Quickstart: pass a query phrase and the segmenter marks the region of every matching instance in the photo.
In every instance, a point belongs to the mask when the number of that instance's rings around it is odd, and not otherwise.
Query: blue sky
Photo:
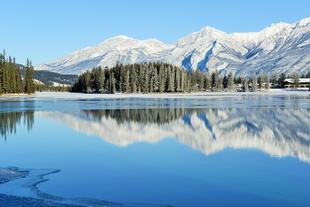
[[[310,0],[216,0],[212,1],[202,0],[55,0],[49,1],[29,0],[25,1],[17,0],[0,0],[0,17],[1,21],[0,38],[0,49],[5,48],[9,54],[14,55],[18,62],[24,63],[28,56],[36,64],[49,61],[73,51],[88,46],[95,45],[112,36],[120,34],[142,39],[155,38],[168,43],[174,43],[178,38],[198,30],[205,26],[211,26],[226,32],[239,32],[258,31],[274,22],[294,22],[300,19],[310,16]]]

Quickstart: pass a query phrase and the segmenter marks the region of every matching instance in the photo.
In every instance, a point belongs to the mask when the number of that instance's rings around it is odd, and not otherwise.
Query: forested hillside
[[[73,85],[77,80],[78,79],[78,75],[62,74],[57,73],[43,70],[34,70],[34,79],[35,79],[40,81],[46,85],[51,85],[55,82],[61,84]],[[24,76],[26,72],[26,68],[25,66],[21,64],[17,64],[21,70],[21,75]]]

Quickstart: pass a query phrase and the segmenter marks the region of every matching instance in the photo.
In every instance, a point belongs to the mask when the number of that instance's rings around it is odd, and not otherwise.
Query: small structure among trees
[[[285,86],[287,88],[309,88],[310,86],[310,78],[297,78],[296,76],[293,78],[288,78],[284,80]]]

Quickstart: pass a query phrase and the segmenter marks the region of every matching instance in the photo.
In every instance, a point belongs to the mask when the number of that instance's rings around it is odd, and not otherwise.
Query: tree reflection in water
[[[27,128],[29,132],[33,127],[34,125],[34,111],[26,111],[24,112],[16,112],[0,113],[0,134],[2,138],[3,136],[5,140],[7,139],[7,135],[11,134],[15,134],[17,130],[17,125],[22,124],[24,124]]]

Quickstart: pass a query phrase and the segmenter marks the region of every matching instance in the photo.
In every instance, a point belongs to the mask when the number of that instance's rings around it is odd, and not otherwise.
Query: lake
[[[23,97],[0,99],[0,167],[14,166],[27,169],[55,169],[61,172],[47,176],[48,180],[38,185],[39,189],[47,194],[67,198],[90,198],[120,203],[126,206],[166,206],[189,207],[222,206],[258,206],[305,207],[310,205],[310,96],[288,95],[246,95],[180,98],[90,98],[86,97],[72,98]]]

